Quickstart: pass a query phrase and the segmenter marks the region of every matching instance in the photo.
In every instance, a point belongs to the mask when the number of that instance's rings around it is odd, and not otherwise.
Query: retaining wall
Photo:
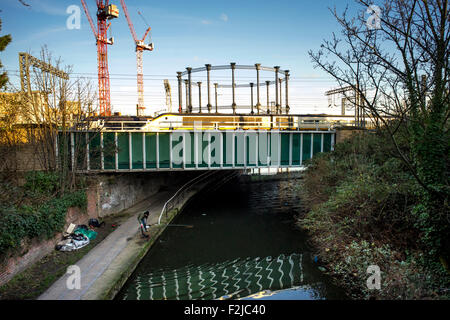
[[[96,218],[100,220],[105,217],[119,213],[124,210],[155,194],[163,188],[167,188],[171,185],[180,185],[195,175],[199,172],[161,172],[157,173],[136,173],[112,174],[93,176],[88,179],[87,200],[88,200],[86,213],[78,208],[69,208],[66,218],[66,223],[63,230],[66,230],[70,223],[78,224],[88,224],[89,218]],[[18,252],[5,260],[0,262],[0,285],[3,285],[15,276],[29,267],[53,251],[56,245],[62,238],[62,233],[58,233],[51,240],[39,241],[38,239],[24,240]]]

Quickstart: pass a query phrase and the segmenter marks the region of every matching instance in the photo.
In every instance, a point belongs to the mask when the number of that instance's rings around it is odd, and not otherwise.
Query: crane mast
[[[124,0],[121,0],[121,4],[128,23],[129,28],[135,43],[137,66],[137,85],[138,97],[137,112],[137,116],[143,115],[145,110],[144,101],[144,91],[143,68],[143,51],[153,51],[153,43],[148,44],[148,45],[144,43],[145,39],[149,33],[151,29],[149,26],[144,36],[142,39],[138,39],[132,22],[129,16],[127,8]]]
[[[109,0],[97,0],[97,30],[96,30],[87,6],[85,0],[81,0],[81,2],[96,40],[97,50],[98,72],[99,105],[100,115],[105,116],[111,116],[110,89],[110,81],[108,65],[108,57],[107,46],[114,44],[114,38],[108,39],[107,34],[108,29],[112,23],[106,23],[110,20],[119,17],[119,11],[116,5],[109,4]]]
[[[172,104],[171,93],[171,89],[170,84],[168,79],[164,79],[164,84],[166,96],[166,102],[167,110],[170,114],[172,111]]]

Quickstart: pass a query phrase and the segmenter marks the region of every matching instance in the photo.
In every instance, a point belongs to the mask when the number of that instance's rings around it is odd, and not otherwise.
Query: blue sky
[[[318,50],[323,39],[329,39],[332,32],[339,29],[330,12],[329,7],[344,8],[346,4],[352,5],[353,0],[318,0],[238,1],[234,0],[222,1],[159,1],[125,0],[138,36],[142,38],[147,26],[137,12],[141,12],[152,28],[152,37],[155,47],[154,52],[144,52],[145,96],[153,111],[164,106],[165,101],[162,78],[170,78],[173,90],[172,97],[175,105],[177,98],[175,78],[177,71],[184,71],[187,66],[200,67],[206,63],[221,65],[233,62],[244,65],[258,63],[267,66],[279,65],[284,69],[291,70],[292,83],[290,91],[291,104],[297,113],[316,112],[327,112],[327,100],[322,93],[333,85],[326,74],[314,68],[308,55],[308,49]],[[72,65],[74,73],[90,76],[96,85],[97,62],[95,40],[79,0],[23,0],[32,6],[24,7],[16,0],[0,0],[1,17],[3,24],[1,34],[11,34],[14,40],[0,56],[6,70],[18,70],[18,51],[29,51],[37,57],[42,45],[46,45],[53,56],[62,58],[64,64]],[[113,110],[133,114],[136,97],[136,59],[133,41],[119,0],[113,0],[120,10],[120,17],[112,21],[111,32],[115,39],[115,44],[108,47]],[[71,4],[81,7],[81,29],[68,30],[66,24],[69,14],[65,12]],[[95,23],[95,0],[86,0]],[[17,79],[11,71],[11,80]]]

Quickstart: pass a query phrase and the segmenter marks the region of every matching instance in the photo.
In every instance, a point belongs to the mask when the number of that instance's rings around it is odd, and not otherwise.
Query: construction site
[[[61,110],[61,103],[67,104],[68,116],[78,118],[83,114],[83,119],[108,121],[149,121],[163,114],[180,114],[194,116],[199,114],[220,115],[226,114],[244,116],[262,115],[309,116],[307,121],[335,123],[346,125],[363,126],[369,120],[362,112],[362,100],[358,99],[356,87],[331,90],[324,94],[329,97],[329,106],[338,104],[341,110],[340,114],[333,113],[328,118],[326,113],[314,114],[309,112],[301,113],[292,113],[289,101],[289,88],[290,70],[282,70],[280,66],[268,67],[257,63],[253,65],[240,65],[233,62],[228,64],[214,66],[207,64],[201,67],[186,67],[184,71],[177,72],[175,88],[172,88],[169,79],[164,79],[161,92],[165,95],[165,105],[152,106],[144,102],[144,52],[150,54],[155,50],[151,37],[151,26],[147,27],[142,38],[138,37],[124,0],[119,1],[122,9],[120,13],[119,6],[105,1],[97,1],[96,22],[92,17],[86,2],[82,0],[81,3],[93,34],[97,50],[97,98],[86,105],[78,101],[57,101]],[[129,101],[129,107],[134,105],[135,113],[124,114],[120,111],[114,111],[112,105],[109,65],[115,61],[108,61],[108,48],[114,46],[114,37],[109,30],[116,19],[123,15],[126,19],[136,54],[136,76],[137,102]],[[20,52],[19,63],[21,92],[13,93],[2,93],[2,98],[5,102],[9,100],[26,99],[28,103],[41,105],[45,109],[58,109],[48,103],[49,98],[55,99],[56,92],[50,92],[50,88],[40,89],[36,79],[32,79],[37,74],[29,69],[39,69],[44,79],[40,79],[41,85],[45,84],[45,75],[61,81],[69,82],[69,74],[25,52]],[[56,114],[62,111],[49,110],[53,118],[62,118]],[[245,116],[245,121],[253,122],[257,125],[258,119],[253,118],[249,120]],[[192,80],[195,75],[207,81]],[[141,12],[137,12],[148,26],[148,24]],[[36,123],[37,119],[29,119],[29,123]],[[20,119],[19,123],[24,123],[26,119]],[[214,76],[218,71],[220,76]],[[222,121],[217,117],[217,122]]]

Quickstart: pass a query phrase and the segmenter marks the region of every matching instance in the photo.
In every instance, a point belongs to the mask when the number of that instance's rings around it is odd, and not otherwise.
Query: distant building
[[[5,92],[0,92],[0,120],[3,124],[7,123],[17,125],[47,125],[52,124],[61,127],[64,122],[66,126],[70,126],[79,119],[88,115],[83,110],[80,102],[74,101],[68,101],[63,104],[53,102],[49,104],[49,99],[55,99],[48,94],[36,91],[32,91],[32,102],[28,101],[29,100],[24,93],[20,92],[15,93]]]

